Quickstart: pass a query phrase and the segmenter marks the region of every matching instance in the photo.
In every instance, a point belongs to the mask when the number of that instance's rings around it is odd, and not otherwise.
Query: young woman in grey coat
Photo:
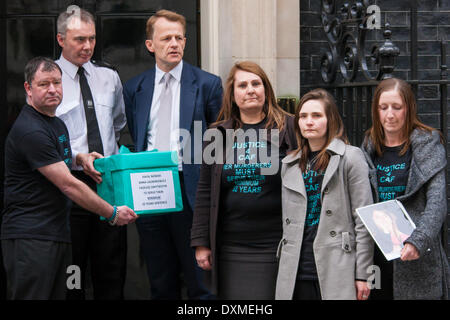
[[[354,209],[373,203],[368,175],[368,168],[361,150],[348,144],[344,132],[343,124],[332,96],[324,89],[316,89],[303,96],[296,111],[295,126],[299,148],[283,159],[281,176],[282,180],[282,197],[283,237],[280,243],[278,253],[280,257],[276,289],[276,299],[312,300],[347,299],[366,300],[370,293],[366,280],[369,276],[368,269],[373,263],[373,241]]]
[[[377,248],[375,255],[375,264],[381,267],[381,289],[371,291],[374,299],[448,299],[449,269],[447,257],[443,247],[441,234],[447,213],[446,184],[445,178],[446,159],[442,136],[438,131],[421,123],[418,119],[416,113],[417,108],[415,98],[410,86],[403,80],[392,78],[381,81],[375,91],[372,106],[372,117],[373,125],[368,131],[362,148],[369,166],[370,178],[374,198],[377,202],[394,199],[400,200],[417,227],[410,236],[404,241],[400,259],[388,263]]]

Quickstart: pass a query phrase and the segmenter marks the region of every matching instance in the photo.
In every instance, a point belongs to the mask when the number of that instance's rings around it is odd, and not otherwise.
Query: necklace
[[[310,170],[311,164],[309,160],[308,161],[306,165],[306,172],[307,174]]]
[[[312,158],[313,159],[307,161],[306,168],[306,173],[308,173],[313,165],[314,165],[317,159],[318,154],[316,155]]]

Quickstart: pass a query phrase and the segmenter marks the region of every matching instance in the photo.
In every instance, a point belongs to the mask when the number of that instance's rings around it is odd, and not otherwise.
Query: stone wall
[[[256,62],[265,70],[271,82],[277,96],[299,95],[300,54],[299,49],[299,0],[201,0],[201,45],[202,59],[201,64],[203,69],[218,75],[225,81],[232,66],[236,61],[250,60]]]

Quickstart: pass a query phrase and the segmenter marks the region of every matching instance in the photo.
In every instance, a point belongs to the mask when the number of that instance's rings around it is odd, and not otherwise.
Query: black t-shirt
[[[380,202],[390,200],[397,198],[405,193],[406,187],[408,180],[410,166],[412,154],[410,147],[404,155],[400,156],[399,153],[403,146],[391,147],[383,147],[383,153],[382,157],[375,156],[374,162],[377,172],[378,194]]]
[[[403,147],[403,145],[395,147],[383,147],[383,155],[380,157],[376,156],[373,161],[377,171],[378,196],[380,202],[395,199],[404,194],[408,180],[410,165],[412,157],[411,147],[402,157],[398,154]],[[379,266],[381,270],[382,290],[373,290],[373,296],[377,299],[392,299],[392,293],[393,261],[387,261],[380,249],[376,245],[374,253],[374,263]]]
[[[1,232],[1,239],[22,239],[27,238],[65,242],[70,242],[69,215],[71,201],[52,183],[36,169],[59,162],[64,161],[70,170],[72,159],[69,136],[67,129],[63,121],[56,117],[49,117],[40,113],[30,106],[25,105],[9,133],[6,141],[5,152],[5,186],[3,220]]]
[[[265,155],[271,156],[272,148],[271,142],[260,134],[259,129],[264,129],[265,120],[257,124],[244,124],[242,128],[245,132],[246,138],[244,142],[235,140],[232,151],[223,167],[221,179],[221,192],[218,240],[222,249],[231,247],[231,252],[239,247],[246,251],[256,247],[258,252],[275,252],[282,235],[281,208],[281,179],[280,174],[281,160],[286,154],[284,147],[278,148],[279,154],[276,159],[278,167],[274,174],[262,174],[261,169],[270,167],[275,170],[271,160],[263,159]]]
[[[304,228],[303,238],[298,270],[297,275],[297,279],[302,280],[318,280],[317,273],[314,257],[313,245],[317,232],[318,226],[320,219],[321,207],[321,191],[323,179],[325,171],[318,171],[314,170],[315,158],[319,153],[319,151],[309,153],[308,161],[310,164],[310,169],[306,172],[302,173],[304,183],[307,194],[307,210]]]

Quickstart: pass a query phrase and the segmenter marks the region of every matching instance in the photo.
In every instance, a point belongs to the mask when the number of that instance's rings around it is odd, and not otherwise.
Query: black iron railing
[[[363,140],[365,132],[371,125],[371,105],[373,93],[380,80],[392,77],[395,67],[395,60],[400,51],[391,40],[392,33],[389,24],[385,23],[383,33],[384,43],[372,45],[371,51],[367,52],[367,41],[375,15],[380,13],[370,5],[368,0],[360,1],[346,2],[338,9],[336,0],[322,0],[322,24],[330,49],[322,55],[321,62],[321,74],[323,82],[314,84],[300,84],[303,92],[319,87],[329,90],[335,97],[340,113],[343,118],[348,138],[353,145],[360,146]],[[446,47],[449,41],[441,41],[440,79],[432,80],[422,80],[418,79],[417,0],[410,0],[410,80],[408,80],[418,100],[420,88],[426,86],[437,86],[436,103],[440,103],[439,114],[439,128],[444,135],[448,163],[450,163],[448,152],[448,87],[450,83],[448,77],[446,55]],[[293,112],[292,101],[286,100],[279,101],[288,111]],[[443,239],[446,249],[448,246],[447,225],[445,225]],[[447,183],[447,195],[449,187]],[[362,73],[364,77],[358,76]],[[342,81],[338,82],[339,77]]]

